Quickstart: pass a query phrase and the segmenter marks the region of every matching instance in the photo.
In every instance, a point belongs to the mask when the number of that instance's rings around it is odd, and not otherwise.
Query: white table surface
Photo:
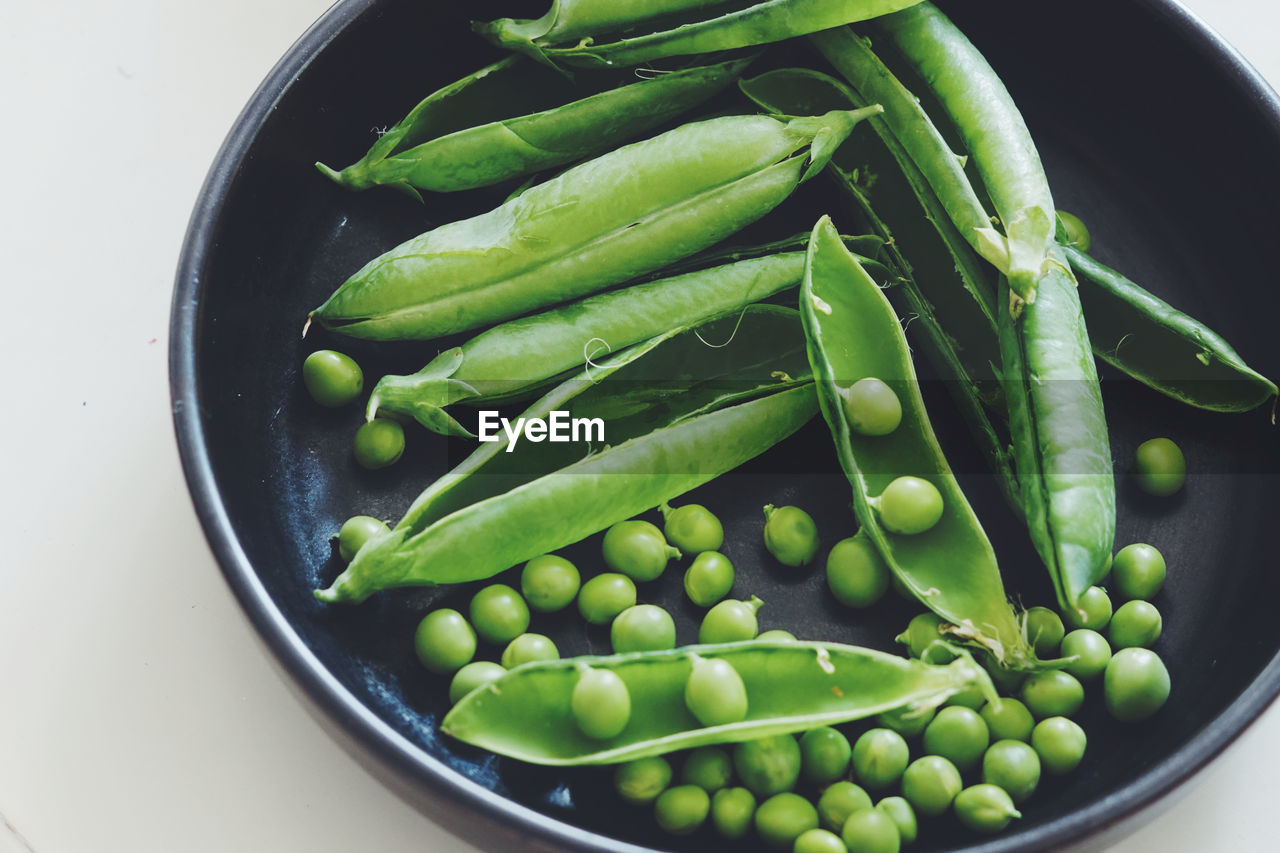
[[[221,577],[199,528],[180,471],[169,411],[167,352],[171,283],[187,219],[206,170],[236,115],[270,67],[328,4],[327,0],[64,0],[55,4],[0,0],[0,250],[8,309],[0,342],[8,390],[0,426],[0,519],[4,529],[0,579],[0,853],[106,851],[465,851],[472,850],[393,795],[331,741],[283,684]],[[1157,820],[1113,849],[1128,852],[1277,849],[1273,822],[1280,795],[1280,714],[1274,707],[1200,777],[1193,791]],[[1280,83],[1280,8],[1270,0],[1193,0],[1188,4],[1222,32],[1273,81]]]

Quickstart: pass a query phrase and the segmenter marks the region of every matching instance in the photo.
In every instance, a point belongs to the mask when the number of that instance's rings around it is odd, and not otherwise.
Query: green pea
[[[1114,557],[1112,569],[1113,586],[1122,599],[1136,599],[1149,600],[1159,592],[1165,582],[1167,571],[1166,562],[1159,550],[1149,544],[1135,543],[1122,548]]]
[[[830,550],[826,563],[826,577],[829,588],[836,599],[847,606],[865,608],[877,603],[884,595],[890,583],[891,572],[867,535],[861,531],[856,535],[840,541]]]
[[[862,435],[873,436],[883,436],[894,432],[902,421],[902,407],[899,397],[890,386],[878,378],[869,377],[857,381],[849,388],[837,388],[852,430]]]
[[[989,731],[983,718],[974,710],[957,706],[943,707],[924,731],[923,742],[924,749],[928,752],[948,759],[962,772],[977,766],[990,741]]]
[[[716,791],[711,803],[711,816],[714,827],[721,836],[732,839],[744,838],[752,825],[756,804],[755,796],[747,788],[735,787]]]
[[[896,823],[891,817],[881,810],[871,808],[858,811],[850,815],[842,828],[841,837],[848,849],[860,853],[898,853],[901,846],[901,840]]]
[[[1149,647],[1158,640],[1162,632],[1162,616],[1154,605],[1142,600],[1133,600],[1125,603],[1117,610],[1109,626],[1109,635],[1116,648],[1138,647]]]
[[[940,629],[943,622],[940,617],[931,612],[925,612],[913,618],[904,632],[896,637],[897,642],[907,645],[910,656],[931,663],[947,663],[955,656],[944,646],[934,646],[940,641],[947,642]]]
[[[817,806],[822,825],[833,831],[841,830],[850,815],[857,811],[872,808],[872,799],[863,788],[849,781],[839,781],[825,788],[820,795]]]
[[[960,792],[955,799],[955,813],[960,822],[971,830],[985,834],[994,834],[1006,828],[1012,819],[1021,817],[1008,793],[998,786],[986,783],[971,786]]]
[[[793,853],[847,853],[848,849],[841,837],[827,830],[819,828],[808,829],[796,838],[793,849]]]
[[[688,504],[675,508],[663,507],[664,521],[663,531],[668,542],[686,554],[697,554],[709,551],[718,551],[724,542],[723,526],[717,517],[703,506],[696,504]]]
[[[1061,644],[1061,653],[1063,657],[1076,657],[1077,659],[1064,665],[1062,669],[1082,681],[1087,681],[1101,676],[1111,656],[1112,650],[1106,639],[1098,632],[1088,629],[1077,629],[1068,634]],[[1111,630],[1114,631],[1114,617]]]
[[[722,659],[696,658],[685,686],[685,705],[704,727],[731,724],[745,719],[748,711],[748,701],[744,681],[730,663]]]
[[[1063,210],[1056,210],[1057,217],[1065,232],[1064,244],[1077,249],[1081,252],[1088,252],[1091,246],[1091,235],[1086,225],[1078,216]]]
[[[527,562],[521,573],[521,590],[529,606],[538,612],[555,612],[567,607],[578,593],[581,582],[579,570],[568,560],[556,555],[541,555]]]
[[[361,393],[363,386],[363,374],[357,363],[347,355],[331,350],[319,350],[309,354],[304,361],[302,371],[304,384],[312,398],[319,404],[326,407],[336,407],[345,405],[355,400]]]
[[[716,603],[726,596],[732,587],[735,577],[734,569],[729,559],[716,550],[700,552],[692,561],[684,576],[684,588],[689,599],[696,605],[706,607]]]
[[[414,645],[417,656],[422,665],[432,672],[439,674],[451,674],[473,659],[477,646],[476,633],[459,612],[448,607],[430,612],[420,621],[415,632]]]
[[[987,702],[987,693],[983,686],[976,684],[955,693],[946,700],[944,706],[956,706],[968,708],[976,711],[982,708]]]
[[[816,785],[824,785],[839,779],[849,767],[852,751],[848,738],[841,732],[831,727],[819,727],[805,732],[800,739],[800,745],[802,757],[802,775],[808,781]]]
[[[1170,676],[1163,662],[1157,654],[1145,648],[1125,648],[1117,652],[1109,663],[1104,676],[1104,696],[1106,705],[1112,716],[1123,722],[1135,722],[1148,718],[1162,707],[1167,700],[1171,689]]]
[[[630,721],[631,703],[628,687],[617,674],[609,670],[584,668],[573,689],[570,702],[572,714],[580,730],[589,737],[600,740],[611,739],[621,733]]]
[[[704,617],[700,626],[698,640],[700,644],[726,643],[754,639],[758,632],[758,622],[755,614],[764,602],[756,596],[747,601],[733,600],[723,601],[713,606]]]
[[[513,588],[504,584],[492,584],[481,589],[472,598],[469,611],[471,621],[480,637],[493,644],[503,644],[508,643],[527,630],[530,620],[529,608],[523,599]]]
[[[982,655],[982,664],[990,676],[998,692],[1002,695],[1012,695],[1018,691],[1027,676],[1027,672],[1007,668],[998,663],[992,655]]]
[[[1062,620],[1057,613],[1046,607],[1032,607],[1025,612],[1026,637],[1033,644],[1036,655],[1040,658],[1047,659],[1055,657],[1065,634],[1065,628]]]
[[[592,578],[583,584],[578,595],[579,612],[588,623],[600,625],[607,624],[623,611],[636,604],[637,593],[634,582],[626,575],[615,573],[603,573]]]
[[[802,509],[792,506],[776,507],[769,505],[764,508],[766,519],[764,530],[764,542],[767,549],[778,561],[785,565],[795,567],[806,565],[812,561],[819,547],[819,540],[816,525],[811,516]]]
[[[695,785],[681,785],[664,790],[656,799],[654,813],[657,824],[665,831],[674,835],[689,835],[696,831],[706,820],[710,810],[710,797],[705,790]]]
[[[799,777],[802,763],[800,748],[795,738],[790,735],[782,734],[743,742],[736,745],[733,752],[734,768],[743,785],[759,797],[767,797],[793,789]]]
[[[673,649],[676,645],[676,627],[673,619],[667,611],[655,605],[643,604],[627,608],[614,619],[611,628],[611,641],[614,652],[619,653]]]
[[[874,718],[877,725],[896,731],[905,738],[911,738],[920,735],[936,715],[936,710],[932,708],[922,709],[912,709],[907,707],[881,713]]]
[[[614,774],[615,789],[625,801],[634,805],[645,805],[654,801],[670,784],[673,774],[671,764],[662,756],[652,756],[631,761],[618,766]]]
[[[727,787],[732,778],[732,763],[729,753],[723,747],[707,746],[692,750],[686,758],[681,771],[681,783],[696,785],[711,793]]]
[[[1074,629],[1088,629],[1099,631],[1106,627],[1112,616],[1112,604],[1110,598],[1102,588],[1092,585],[1080,595],[1075,609],[1063,613],[1063,622]]]
[[[779,642],[794,642],[797,638],[791,632],[781,629],[774,629],[761,633],[756,639],[760,641]]]
[[[817,810],[805,797],[789,792],[781,792],[770,797],[760,804],[755,813],[755,826],[758,834],[764,842],[770,846],[781,849],[790,849],[799,836],[808,830],[818,827],[819,821]]]
[[[876,503],[883,526],[891,532],[904,535],[917,535],[932,529],[942,517],[944,506],[941,494],[931,482],[915,476],[902,476],[892,481],[883,491]]]
[[[1133,466],[1139,486],[1149,494],[1162,497],[1174,494],[1183,487],[1186,476],[1186,464],[1184,455],[1178,445],[1168,438],[1155,438],[1141,443],[1135,452]]]
[[[343,561],[348,562],[353,558],[355,554],[368,540],[389,530],[387,524],[379,519],[368,516],[361,515],[349,518],[342,524],[338,536],[339,553]]]
[[[460,668],[454,675],[449,688],[449,699],[451,704],[455,704],[464,696],[476,689],[501,677],[506,673],[506,669],[496,663],[485,661],[473,661]]]
[[[398,422],[384,418],[376,418],[363,424],[358,428],[354,440],[354,455],[359,465],[370,470],[376,470],[388,467],[400,459],[404,450],[405,442],[403,429]]]
[[[1033,716],[1026,706],[1018,699],[1001,697],[998,703],[989,703],[983,707],[980,713],[989,730],[991,737],[995,740],[1015,740],[1025,742],[1029,740],[1034,726]]]
[[[1046,670],[1032,674],[1024,683],[1021,695],[1021,699],[1034,716],[1040,719],[1057,716],[1070,716],[1078,711],[1084,699],[1084,690],[1079,680],[1067,672],[1059,670]]]
[[[671,558],[680,558],[680,552],[668,545],[661,531],[651,523],[640,519],[616,523],[608,529],[602,541],[603,559],[609,568],[640,582],[653,581],[662,574]]]
[[[894,822],[897,827],[902,844],[907,845],[911,844],[916,840],[918,833],[918,825],[914,810],[906,799],[900,796],[891,796],[883,799],[875,805],[875,808],[887,814]]]
[[[531,662],[558,660],[560,656],[557,648],[553,641],[544,635],[533,633],[524,633],[512,640],[504,650],[501,659],[502,666],[506,669],[512,669],[523,664]]]
[[[903,774],[902,793],[917,813],[931,817],[943,814],[950,806],[955,797],[962,789],[961,774],[952,762],[942,756],[928,755],[917,759],[908,766]]]
[[[1039,722],[1033,731],[1031,743],[1040,759],[1043,769],[1052,775],[1062,775],[1075,769],[1083,759],[1087,743],[1086,735],[1083,729],[1073,721],[1063,717],[1050,717]]]
[[[1019,740],[1001,740],[992,744],[983,757],[982,776],[984,782],[996,785],[1007,792],[1015,804],[1020,804],[1032,795],[1038,786],[1041,773],[1041,764],[1039,756],[1031,746]]]
[[[872,728],[860,735],[852,749],[852,763],[856,778],[870,790],[882,790],[896,784],[900,779],[910,760],[910,750],[902,734],[887,728]]]

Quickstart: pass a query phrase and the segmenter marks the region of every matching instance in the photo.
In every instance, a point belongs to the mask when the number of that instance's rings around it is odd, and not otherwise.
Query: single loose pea
[[[708,607],[723,599],[729,592],[733,585],[735,574],[731,561],[718,551],[710,550],[697,554],[686,571],[684,578],[684,589],[691,602],[699,606]]]
[[[459,612],[453,609],[443,608],[430,612],[420,621],[415,632],[414,645],[417,656],[422,665],[432,672],[439,674],[452,674],[473,659],[476,649],[476,633]]]
[[[805,732],[799,741],[802,755],[802,775],[808,781],[816,785],[824,785],[839,779],[849,767],[852,753],[852,748],[846,735],[831,727],[819,727]]]
[[[984,782],[996,785],[1007,792],[1015,804],[1021,804],[1037,789],[1041,773],[1041,761],[1035,750],[1029,744],[1016,740],[1001,740],[992,744],[983,757],[982,776]]]
[[[910,656],[931,663],[946,663],[955,657],[944,645],[934,645],[946,640],[940,629],[943,622],[940,617],[931,612],[925,612],[914,617],[909,623],[907,629],[895,638],[896,642],[907,645]]]
[[[850,815],[857,811],[872,808],[872,799],[863,788],[849,781],[837,781],[823,790],[817,804],[821,824],[832,831],[840,831]]]
[[[628,608],[614,618],[611,628],[611,643],[615,653],[668,650],[676,647],[676,629],[674,621],[670,614],[662,608],[651,604],[640,604]]]
[[[652,523],[641,520],[629,520],[615,524],[606,532],[602,542],[603,559],[609,568],[640,582],[653,581],[662,574],[671,558],[680,558],[680,552],[668,544],[661,531]]]
[[[516,590],[504,584],[492,584],[478,591],[471,600],[469,612],[471,621],[480,637],[493,644],[503,644],[508,643],[526,631],[530,622],[530,613],[526,603]]]
[[[987,725],[993,740],[1016,740],[1025,742],[1029,740],[1034,726],[1033,716],[1026,706],[1018,699],[1001,697],[998,703],[989,703],[983,707],[980,713]]]
[[[1102,635],[1096,631],[1088,629],[1077,629],[1068,634],[1061,644],[1061,653],[1063,657],[1076,657],[1076,659],[1064,665],[1063,669],[1081,681],[1088,681],[1101,676],[1111,656],[1112,650],[1110,645]]]
[[[898,829],[900,838],[903,845],[910,845],[916,840],[918,833],[918,825],[914,810],[906,799],[900,796],[891,796],[883,799],[875,805],[875,808],[887,814],[894,822]]]
[[[808,829],[796,838],[793,849],[793,853],[847,853],[848,849],[841,837],[827,830],[820,828]]]
[[[571,711],[580,730],[590,738],[605,740],[615,737],[625,729],[629,721],[631,712],[631,703],[628,687],[617,674],[608,670],[583,668],[571,694]]]
[[[598,625],[607,624],[623,611],[636,604],[637,593],[634,582],[625,575],[617,573],[603,573],[590,579],[583,584],[578,594],[578,604],[579,612],[587,622]]]
[[[733,761],[739,780],[758,797],[767,797],[793,789],[799,777],[802,763],[800,748],[795,738],[787,733],[743,742],[736,745],[733,751]]]
[[[705,790],[695,785],[681,785],[664,790],[656,799],[654,813],[657,824],[665,831],[674,835],[689,835],[696,831],[706,820],[710,810],[710,797]]]
[[[970,829],[985,834],[994,834],[1006,828],[1012,819],[1021,817],[1010,796],[1005,790],[995,785],[983,783],[966,788],[957,795],[954,805],[956,814],[961,823]]]
[[[860,735],[852,749],[852,763],[856,778],[869,790],[882,790],[896,784],[900,779],[910,760],[910,750],[902,734],[887,728],[872,728]]]
[[[631,761],[618,766],[614,774],[615,789],[625,801],[634,805],[643,805],[653,802],[670,784],[673,774],[671,764],[662,756],[652,756]]]
[[[781,792],[770,797],[760,804],[755,813],[755,824],[758,835],[770,846],[780,849],[791,849],[797,838],[806,831],[818,827],[819,821],[817,810],[805,797],[789,792]]]
[[[371,471],[389,467],[401,458],[405,445],[404,431],[398,422],[387,418],[376,418],[361,425],[356,432],[353,445],[355,458],[359,465]]]
[[[748,711],[748,700],[744,683],[740,675],[728,661],[717,658],[708,659],[699,657],[695,659],[685,687],[685,703],[688,709],[703,726],[726,725],[744,720]]]
[[[389,530],[387,524],[379,519],[368,516],[360,515],[349,518],[342,524],[337,538],[340,556],[343,561],[349,562],[359,550],[368,540]]]
[[[941,519],[944,509],[943,499],[936,486],[927,480],[913,476],[902,476],[892,481],[883,491],[876,503],[884,527],[891,532],[904,535],[917,535],[932,529]]]
[[[304,384],[312,398],[319,404],[326,407],[336,407],[345,405],[355,400],[361,393],[363,386],[363,374],[357,363],[347,355],[333,350],[319,350],[309,354],[304,361],[302,370]]]
[[[1157,654],[1145,648],[1125,648],[1117,652],[1109,663],[1104,676],[1104,696],[1106,705],[1112,716],[1123,722],[1135,722],[1148,718],[1162,707],[1167,700],[1171,689],[1170,676],[1163,662]]]
[[[723,544],[724,536],[723,526],[718,518],[703,506],[696,504],[688,504],[673,509],[665,504],[661,507],[664,517],[663,531],[667,541],[684,553],[694,555],[708,551],[718,551]]]
[[[924,731],[923,746],[927,752],[944,757],[950,761],[962,772],[977,766],[990,742],[989,730],[981,715],[969,708],[957,706],[943,707]]]
[[[717,790],[712,798],[711,815],[714,827],[721,836],[732,839],[742,839],[751,828],[756,806],[755,796],[748,789],[740,787]]]
[[[557,555],[541,555],[527,562],[521,573],[521,590],[529,606],[540,612],[555,612],[567,607],[578,593],[581,583],[580,573],[573,563]]]
[[[1078,216],[1063,210],[1057,210],[1057,216],[1066,232],[1065,245],[1071,246],[1082,252],[1088,252],[1091,246],[1091,235],[1086,225]]]
[[[1122,548],[1115,556],[1112,567],[1113,586],[1123,600],[1134,599],[1149,600],[1159,592],[1165,581],[1167,573],[1166,562],[1159,550],[1149,544],[1135,543]]]
[[[912,738],[921,734],[936,715],[936,710],[932,708],[922,709],[913,709],[908,707],[880,713],[875,718],[877,725],[896,731],[905,738]]]
[[[512,669],[525,663],[540,661],[551,661],[560,659],[559,652],[554,642],[544,635],[533,633],[524,633],[512,640],[504,650],[501,659],[502,666],[507,669]]]
[[[987,695],[982,685],[975,684],[951,695],[945,702],[944,706],[958,706],[968,708],[976,711],[982,708],[987,702]]]
[[[1045,607],[1031,607],[1025,613],[1026,638],[1032,643],[1037,656],[1043,659],[1055,658],[1065,634],[1065,628],[1062,620],[1057,613]]]
[[[791,632],[781,629],[774,629],[761,633],[756,639],[761,641],[778,642],[794,642],[797,638]]]
[[[1186,464],[1184,455],[1178,445],[1168,438],[1154,438],[1140,444],[1135,453],[1133,466],[1139,486],[1148,493],[1157,496],[1169,496],[1180,490],[1184,484],[1186,476]]]
[[[1113,607],[1109,596],[1101,587],[1091,586],[1081,594],[1074,609],[1066,611],[1063,615],[1063,623],[1074,629],[1087,629],[1099,631],[1106,627],[1112,617]]]
[[[1154,605],[1142,600],[1133,600],[1125,603],[1118,609],[1112,619],[1108,630],[1112,642],[1116,648],[1141,647],[1149,647],[1158,640],[1162,632],[1162,616]]]
[[[902,782],[902,793],[917,813],[929,816],[938,816],[946,811],[963,786],[960,772],[951,761],[941,756],[927,755],[913,761],[904,772]]]
[[[729,753],[723,747],[707,746],[692,750],[686,758],[681,771],[681,781],[685,784],[694,784],[711,793],[727,787],[732,778],[732,763]]]
[[[1085,754],[1087,739],[1084,730],[1075,722],[1064,717],[1050,717],[1039,722],[1033,731],[1031,743],[1040,759],[1043,769],[1052,775],[1062,775],[1076,769]]]
[[[883,436],[893,433],[901,423],[902,407],[898,395],[888,384],[877,378],[869,377],[857,381],[848,388],[837,388],[837,392],[842,399],[850,427],[856,433],[869,436]]]
[[[840,541],[829,552],[826,563],[826,577],[829,588],[836,599],[847,606],[865,608],[877,603],[884,595],[890,583],[891,572],[865,532],[861,531],[854,536]]]
[[[499,664],[487,661],[473,661],[460,668],[454,675],[449,688],[449,699],[451,704],[455,704],[462,698],[474,690],[501,677],[506,673],[506,669]]]
[[[1079,680],[1072,675],[1062,670],[1046,670],[1032,674],[1024,683],[1020,698],[1034,716],[1040,719],[1057,716],[1070,716],[1078,711],[1084,699],[1084,690]]]
[[[758,633],[758,624],[756,613],[765,602],[753,595],[749,601],[733,600],[721,601],[710,609],[704,617],[699,629],[698,643],[703,644],[726,643],[754,639]]]
[[[873,808],[856,811],[850,815],[842,828],[841,837],[848,849],[860,853],[898,853],[901,846],[901,840],[896,823],[886,812]]]
[[[768,504],[764,509],[766,520],[764,531],[764,542],[767,549],[782,564],[793,567],[806,565],[812,561],[819,547],[819,540],[816,525],[810,515],[802,509],[792,506],[775,507]]]

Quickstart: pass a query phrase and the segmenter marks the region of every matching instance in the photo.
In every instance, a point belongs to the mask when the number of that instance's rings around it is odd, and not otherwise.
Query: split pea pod
[[[972,686],[995,695],[987,674],[966,655],[942,667],[854,646],[806,641],[775,642],[754,640],[729,644],[690,646],[671,650],[531,663],[517,668],[461,699],[441,722],[441,730],[454,738],[518,760],[541,765],[592,765],[617,763],[704,745],[738,742],[841,723],[904,707],[922,713]],[[595,669],[611,671],[624,682],[632,704],[629,724],[616,736],[602,741],[586,737],[576,725],[570,703],[572,692],[583,672]],[[742,678],[748,703],[744,720],[704,727],[686,705],[686,686],[697,662],[726,661]]]
[[[712,0],[664,0],[642,3],[619,3],[612,0],[553,0],[552,8],[539,19],[505,19],[473,24],[475,31],[496,44],[534,57],[544,62],[584,66],[628,66],[664,57],[708,53],[779,41],[828,28],[889,14],[920,0],[769,0],[729,3]]]
[[[317,162],[318,169],[339,184],[357,190],[385,184],[417,196],[419,190],[449,192],[482,187],[599,154],[702,103],[730,84],[752,60],[747,58],[667,72],[614,88],[621,74],[580,75],[576,82],[551,69],[513,56],[430,95],[396,125],[382,135],[363,158],[338,172]],[[496,77],[539,102],[546,102],[546,88],[561,96],[560,102],[543,110],[530,111],[530,102],[510,106],[504,98],[497,100],[494,107],[514,106],[514,110],[471,125],[453,128],[448,116],[441,117],[440,102],[452,98],[485,96],[492,92]]]
[[[529,189],[490,212],[435,228],[368,262],[311,315],[328,328],[356,337],[379,339],[424,339],[469,330],[582,296],[651,271],[710,246],[767,213],[820,168],[858,122],[879,108],[786,120],[764,116],[727,116],[689,124],[597,157]]]
[[[854,513],[890,569],[921,602],[955,627],[949,629],[957,638],[986,647],[1002,665],[1019,670],[1039,665],[1006,597],[994,550],[950,469],[927,417],[908,347],[895,311],[875,283],[843,247],[828,217],[820,219],[813,232],[800,302],[821,410],[830,427],[839,460],[852,488]],[[886,492],[904,475],[925,480],[941,497],[941,516],[929,529],[912,534],[893,532],[884,515]],[[841,393],[866,378],[884,382],[896,395],[901,407],[901,422],[887,434],[865,434],[854,428]]]

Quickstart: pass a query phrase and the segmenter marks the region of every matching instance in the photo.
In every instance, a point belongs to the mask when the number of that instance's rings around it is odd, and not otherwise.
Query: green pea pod
[[[700,104],[729,85],[754,58],[750,57],[663,73],[616,88],[604,88],[598,84],[617,82],[618,75],[597,75],[584,79],[575,90],[566,78],[550,69],[510,58],[488,69],[491,76],[514,77],[507,69],[519,69],[521,92],[533,81],[542,81],[575,100],[531,113],[527,102],[517,106],[518,111],[475,125],[442,132],[433,106],[442,98],[458,96],[457,90],[441,89],[424,100],[405,119],[385,133],[362,159],[338,172],[317,162],[319,171],[354,191],[387,184],[417,196],[419,190],[449,192],[482,187],[599,154]]]
[[[785,120],[763,116],[728,116],[687,124],[648,140],[633,143],[575,167],[524,192],[490,212],[431,230],[374,259],[344,283],[312,316],[327,327],[357,337],[381,339],[424,339],[467,330],[576,298],[651,271],[710,246],[767,213],[826,162],[831,153],[859,121],[878,109]]]
[[[814,228],[800,301],[820,405],[831,429],[840,463],[852,487],[854,513],[893,573],[928,607],[954,626],[948,630],[960,639],[986,647],[1003,666],[1016,669],[1036,668],[1039,664],[1006,597],[993,548],[952,473],[929,423],[906,341],[896,314],[882,292],[842,245],[828,217],[823,217]],[[942,517],[930,530],[912,535],[893,534],[882,527],[876,505],[883,490],[902,475],[915,475],[932,483],[943,497]],[[851,429],[839,391],[866,377],[878,378],[894,389],[902,406],[902,422],[888,435],[864,436]]]
[[[706,0],[699,2],[666,2],[639,4],[621,4],[605,0],[554,0],[551,10],[541,18],[527,20],[501,19],[486,23],[475,22],[472,28],[495,44],[527,54],[547,63],[613,67],[633,65],[664,57],[709,53],[778,41],[895,12],[920,0],[767,0],[746,4],[728,4]],[[647,22],[679,24],[673,27],[610,41],[604,38]]]
[[[540,765],[588,765],[611,764],[705,745],[743,741],[842,723],[905,707],[920,712],[939,705],[952,695],[975,686],[994,697],[995,693],[987,674],[967,656],[941,667],[864,648],[833,643],[755,640],[728,644],[691,646],[670,650],[530,663],[515,669],[460,700],[442,720],[441,730],[454,738],[515,759]],[[632,703],[629,724],[618,736],[607,740],[592,740],[578,729],[570,704],[572,692],[583,669],[605,669],[618,675],[626,686]],[[702,726],[685,705],[685,685],[698,659],[718,659],[728,662],[742,678],[747,694],[747,718],[734,723]]]

